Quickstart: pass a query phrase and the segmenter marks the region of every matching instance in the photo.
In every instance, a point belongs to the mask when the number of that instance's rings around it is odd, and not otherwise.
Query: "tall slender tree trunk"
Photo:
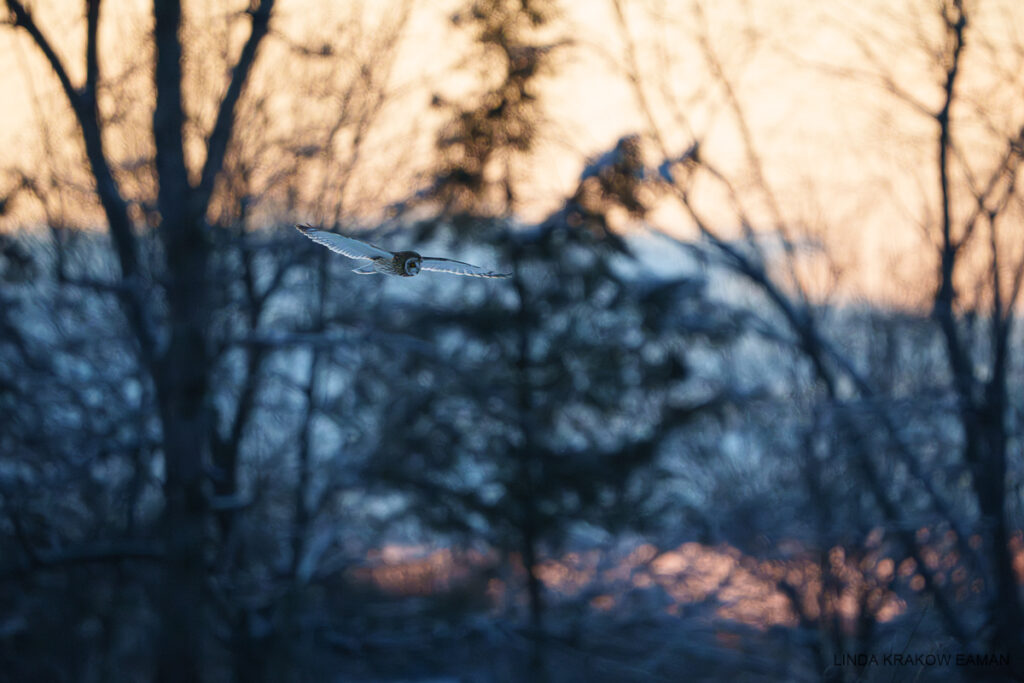
[[[1013,565],[1014,558],[1009,546],[1011,529],[1007,519],[1007,493],[1006,486],[1007,452],[1005,414],[1006,410],[1005,373],[1000,373],[991,380],[983,407],[979,412],[975,435],[979,443],[976,449],[981,458],[975,474],[977,496],[985,532],[985,542],[990,548],[995,590],[991,607],[992,627],[991,646],[994,652],[1009,655],[1015,674],[1024,677],[1024,618],[1020,596],[1020,588]]]
[[[199,209],[190,185],[183,151],[182,50],[179,36],[182,12],[180,0],[155,0],[154,5],[156,54],[155,83],[157,96],[153,125],[159,186],[160,230],[167,266],[168,338],[166,352],[160,357],[157,378],[162,423],[165,476],[164,537],[167,557],[161,603],[163,619],[158,679],[165,683],[201,680],[205,622],[203,613],[205,585],[204,544],[207,509],[203,488],[203,469],[208,442],[208,430],[207,270],[209,246],[203,231],[204,212]]]
[[[180,238],[168,243],[168,259],[173,275],[168,291],[170,314],[170,343],[160,371],[165,479],[164,533],[167,556],[165,579],[162,587],[164,624],[162,637],[159,681],[199,681],[202,661],[201,653],[204,637],[204,543],[206,531],[207,507],[203,489],[205,452],[207,447],[208,403],[205,278],[207,255],[202,236],[194,224],[177,227]]]
[[[518,334],[517,387],[518,418],[522,441],[517,475],[519,479],[519,507],[517,511],[522,559],[526,571],[530,618],[531,641],[530,674],[533,680],[546,681],[544,611],[542,585],[536,571],[538,559],[537,551],[540,532],[535,505],[536,484],[538,476],[537,467],[538,450],[534,441],[531,422],[533,410],[529,372],[531,364],[530,357],[530,324],[528,312],[528,294],[520,272],[521,256],[517,251],[514,256],[516,273],[514,281],[519,303],[517,320]]]

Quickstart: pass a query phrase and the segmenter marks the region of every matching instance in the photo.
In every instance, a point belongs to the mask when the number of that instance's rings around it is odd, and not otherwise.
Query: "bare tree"
[[[935,235],[937,271],[931,311],[945,344],[945,360],[961,433],[954,444],[971,479],[973,495],[965,501],[942,489],[932,468],[948,466],[925,453],[925,444],[911,441],[901,407],[892,406],[829,330],[825,307],[809,295],[799,271],[799,233],[776,198],[737,90],[709,33],[701,1],[690,4],[694,40],[743,145],[745,185],[718,167],[702,148],[700,138],[680,108],[677,119],[691,136],[692,147],[678,155],[666,140],[681,133],[662,124],[637,58],[623,3],[613,2],[625,42],[624,67],[662,159],[661,176],[712,251],[760,292],[780,316],[796,349],[810,364],[842,433],[847,434],[866,490],[872,495],[886,527],[918,566],[946,630],[965,646],[984,644],[1020,661],[1021,603],[1010,543],[1018,503],[1010,494],[1011,425],[1007,391],[1014,319],[1024,264],[1019,248],[1003,236],[1001,228],[1020,211],[1021,198],[1016,181],[1024,140],[1020,122],[995,121],[980,103],[973,103],[959,91],[965,59],[991,60],[995,49],[979,32],[971,33],[973,7],[958,0],[948,0],[934,10],[938,34],[920,30],[917,36],[937,75],[935,103],[901,86],[873,41],[856,36],[868,68],[828,68],[834,75],[868,81],[932,123],[936,187],[934,206],[920,220]],[[960,560],[986,587],[985,624],[979,625],[954,599],[923,558],[921,541],[903,530],[918,513],[887,477],[866,436],[877,427],[862,422],[851,409],[858,404],[869,405],[887,440],[882,448],[894,454],[910,476],[909,481],[935,521],[955,529]],[[732,221],[744,237],[739,242],[727,238],[702,206],[697,184],[706,192],[711,183],[730,203]],[[976,126],[980,118],[996,153],[979,161],[979,153],[963,148],[958,130]],[[781,236],[782,258],[774,258],[763,249],[765,231]],[[967,538],[977,532],[986,540],[979,553],[967,546]],[[987,267],[978,269],[976,255],[987,251]],[[976,294],[969,302],[957,290],[966,286]],[[1012,73],[1000,81],[1005,88],[1014,84]],[[988,333],[980,335],[975,320],[983,321]],[[750,207],[761,207],[756,218]],[[739,50],[748,55],[757,48]]]
[[[157,205],[166,270],[160,284],[169,312],[162,326],[155,319],[157,284],[143,272],[133,222],[104,145],[97,95],[100,73],[99,46],[100,0],[86,2],[87,33],[84,83],[76,87],[63,61],[29,10],[19,1],[5,2],[15,27],[26,32],[46,58],[75,115],[99,198],[118,254],[123,308],[131,325],[143,363],[154,386],[161,419],[164,472],[164,551],[167,556],[162,608],[163,632],[159,672],[161,681],[198,680],[201,676],[205,632],[204,543],[207,506],[203,488],[208,429],[210,425],[208,371],[208,263],[210,250],[207,211],[231,141],[237,107],[271,18],[274,0],[263,0],[250,8],[251,31],[235,63],[214,124],[205,141],[206,157],[194,183],[185,159],[183,143],[182,48],[180,40],[182,13],[180,2],[154,2],[156,61],[154,71],[156,99],[152,128],[156,151]]]

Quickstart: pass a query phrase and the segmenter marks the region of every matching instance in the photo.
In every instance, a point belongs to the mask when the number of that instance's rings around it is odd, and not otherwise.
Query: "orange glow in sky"
[[[704,156],[733,176],[753,216],[767,218],[766,203],[758,200],[740,126],[721,78],[716,79],[703,51],[708,45],[734,94],[768,183],[790,228],[824,243],[848,293],[912,305],[920,296],[921,272],[931,272],[935,257],[929,245],[936,193],[934,121],[889,92],[878,72],[925,109],[936,111],[941,100],[940,73],[927,55],[942,37],[928,0],[894,3],[883,0],[727,0],[723,1],[623,0],[621,17],[612,0],[564,1],[562,17],[548,33],[573,43],[555,58],[555,73],[545,79],[542,93],[549,121],[534,153],[517,166],[523,219],[538,220],[572,191],[586,158],[611,148],[618,137],[631,132],[657,136],[670,152],[682,152],[697,136]],[[387,87],[392,99],[366,137],[366,148],[345,190],[347,201],[369,215],[423,185],[439,116],[428,107],[433,93],[457,96],[473,83],[473,68],[461,56],[471,41],[447,22],[459,1],[414,1]],[[978,3],[960,83],[964,97],[962,151],[974,168],[984,171],[998,155],[1000,139],[1024,119],[1024,5],[1016,0]],[[290,106],[316,83],[290,70],[288,42],[350,56],[394,19],[403,0],[339,4],[300,0],[281,0],[272,37],[264,47],[251,89],[275,98],[277,134],[297,125],[303,110]],[[0,31],[0,168],[35,169],[53,155],[44,147],[44,123],[52,140],[68,140],[72,127],[56,81],[26,37],[7,26]],[[218,94],[226,79],[216,51],[236,52],[245,32],[238,18],[245,2],[187,3],[187,26],[202,38],[186,50],[186,72],[210,94]],[[101,65],[109,78],[125,76],[151,23],[147,2],[136,0],[104,4]],[[76,83],[82,78],[84,30],[81,3],[70,0],[33,1],[33,13],[59,49]],[[676,234],[692,234],[679,212],[663,206],[652,213],[654,224]],[[0,224],[5,231],[40,219],[28,207]],[[122,158],[140,153],[140,145],[108,138],[111,153]],[[731,216],[719,197],[707,195],[708,215],[725,223]],[[186,91],[200,120],[210,119],[212,104]],[[633,66],[648,107],[645,112],[628,77]]]

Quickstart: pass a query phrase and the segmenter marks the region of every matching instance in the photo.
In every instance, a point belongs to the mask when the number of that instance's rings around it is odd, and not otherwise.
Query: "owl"
[[[498,273],[485,270],[481,267],[450,259],[435,257],[425,257],[413,251],[390,252],[369,243],[335,233],[323,231],[307,225],[296,225],[299,231],[313,241],[324,246],[333,251],[353,259],[366,259],[371,262],[352,271],[358,274],[384,274],[408,277],[415,276],[422,270],[485,278],[509,278],[511,273]]]

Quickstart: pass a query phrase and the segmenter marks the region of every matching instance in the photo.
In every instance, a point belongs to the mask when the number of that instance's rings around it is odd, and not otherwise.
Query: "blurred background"
[[[5,0],[0,15],[0,650],[0,681],[716,681],[1007,680],[1024,675],[1023,395],[1019,293],[1024,279],[1024,196],[1017,175],[1024,153],[1024,7],[1015,0],[621,0],[153,1]],[[307,222],[386,246],[470,261],[514,276],[490,281],[427,273],[414,278],[356,277],[353,262],[305,240],[292,225]]]

